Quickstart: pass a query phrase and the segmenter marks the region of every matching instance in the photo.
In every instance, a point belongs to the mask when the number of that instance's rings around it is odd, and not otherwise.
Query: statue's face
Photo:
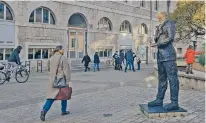
[[[165,17],[163,13],[159,12],[157,15],[157,19],[158,19],[160,23],[164,21]]]

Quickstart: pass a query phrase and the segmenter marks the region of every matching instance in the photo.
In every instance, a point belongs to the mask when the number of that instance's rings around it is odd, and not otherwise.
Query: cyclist
[[[8,60],[8,67],[7,68],[9,72],[13,71],[13,70],[17,69],[17,65],[21,65],[20,59],[19,55],[22,49],[22,47],[21,46],[17,46],[17,47],[11,54]],[[10,77],[8,77],[8,82],[10,79]]]

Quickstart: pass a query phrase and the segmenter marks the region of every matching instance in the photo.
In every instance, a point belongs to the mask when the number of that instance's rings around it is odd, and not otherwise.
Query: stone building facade
[[[102,59],[112,56],[113,52],[121,50],[126,51],[131,49],[142,54],[141,56],[143,60],[145,57],[146,46],[149,46],[152,37],[154,33],[154,28],[158,23],[155,17],[158,11],[167,11],[167,1],[152,1],[152,21],[150,21],[150,1],[60,1],[6,1],[0,1],[0,60],[6,60],[13,49],[20,44],[23,48],[21,55],[22,61],[29,61],[36,62],[36,60],[42,60],[47,62],[52,50],[56,45],[63,44],[65,51],[65,55],[70,59],[77,59],[82,58],[86,51],[91,57],[97,51]],[[170,12],[175,9],[176,2],[171,1]],[[150,53],[153,52],[149,47]]]

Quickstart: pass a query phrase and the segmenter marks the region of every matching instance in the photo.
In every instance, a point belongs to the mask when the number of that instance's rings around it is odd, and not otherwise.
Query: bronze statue
[[[158,85],[158,93],[156,97],[156,100],[149,102],[148,105],[150,107],[159,106],[163,106],[163,101],[167,87],[167,81],[169,81],[170,87],[170,97],[171,103],[168,104],[164,106],[164,109],[168,110],[172,110],[179,109],[178,101],[179,87],[178,73],[176,62],[176,52],[173,46],[173,43],[175,35],[176,27],[175,28],[175,23],[167,18],[167,13],[165,12],[159,12],[157,16],[157,18],[161,24],[158,27],[156,31],[155,37],[154,39],[157,45],[158,50],[157,55],[158,75],[159,82]]]

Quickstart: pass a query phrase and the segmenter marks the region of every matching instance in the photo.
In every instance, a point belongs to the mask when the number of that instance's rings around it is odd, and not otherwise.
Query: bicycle
[[[106,64],[114,66],[114,62],[115,62],[113,58],[109,58],[111,59],[106,60]]]
[[[7,80],[9,83],[10,78],[12,77],[14,72],[15,72],[15,80],[19,83],[25,83],[29,78],[29,74],[27,70],[25,65],[18,65],[16,69],[10,70],[7,69],[8,64],[4,63],[0,63],[5,67],[2,67],[0,70],[0,85],[5,83]],[[21,78],[25,77],[25,80],[21,81],[18,77],[22,77]]]

